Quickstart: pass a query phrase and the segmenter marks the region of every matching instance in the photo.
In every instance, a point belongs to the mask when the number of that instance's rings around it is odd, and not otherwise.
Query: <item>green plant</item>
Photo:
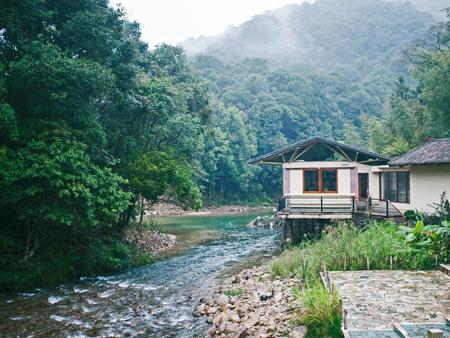
[[[224,291],[224,293],[226,296],[239,297],[242,295],[243,291],[241,288],[235,288],[237,289],[232,289]]]
[[[449,252],[450,248],[450,221],[443,221],[439,224],[433,224],[425,225],[424,220],[418,220],[413,228],[402,226],[399,231],[401,233],[405,236],[406,241],[414,247],[414,248],[426,250],[430,255],[442,257],[446,261],[450,256]]]
[[[373,222],[367,225],[365,229],[358,229],[354,224],[345,222],[326,228],[319,240],[306,242],[288,249],[278,258],[271,263],[271,269],[272,275],[285,277],[293,273],[306,282],[314,280],[320,271],[322,264],[329,270],[346,270],[385,269],[426,269],[435,268],[436,259],[426,247],[417,246],[405,240],[405,234],[399,231],[399,225],[384,221],[382,222]],[[442,253],[439,260],[445,259]],[[445,245],[440,247],[445,249]]]
[[[160,223],[153,219],[150,219],[143,224],[143,228],[148,229],[155,232],[160,233],[167,233],[167,229],[162,225]]]
[[[318,279],[312,286],[302,290],[298,289],[294,289],[293,295],[302,305],[302,311],[297,314],[295,321],[305,325],[308,327],[308,337],[341,337],[341,323],[340,304],[337,292],[328,292]]]

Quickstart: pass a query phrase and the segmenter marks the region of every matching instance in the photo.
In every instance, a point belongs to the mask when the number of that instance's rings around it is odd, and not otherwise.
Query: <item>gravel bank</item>
[[[293,278],[277,278],[273,279],[267,266],[263,266],[245,270],[238,275],[228,279],[218,288],[210,299],[201,299],[194,312],[194,316],[205,316],[206,320],[212,326],[208,333],[209,337],[298,337],[306,337],[306,327],[301,326],[293,327],[291,323],[293,316],[298,309],[298,303],[294,300],[291,289],[297,285],[297,280]]]

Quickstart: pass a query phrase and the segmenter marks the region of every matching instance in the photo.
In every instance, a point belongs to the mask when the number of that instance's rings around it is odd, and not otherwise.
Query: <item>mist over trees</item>
[[[443,1],[386,2],[382,0],[320,0],[311,4],[293,5],[258,15],[242,25],[230,28],[221,35],[187,40],[183,44],[191,56],[192,66],[201,77],[207,79],[209,91],[214,98],[212,116],[224,109],[239,111],[236,115],[246,124],[248,140],[254,140],[254,147],[235,148],[234,152],[245,153],[248,158],[318,134],[394,156],[422,143],[429,137],[443,137],[448,135],[449,126],[445,116],[450,114],[446,103],[448,92],[448,76],[445,72],[448,55],[447,24],[437,24],[437,17],[445,15]],[[220,199],[248,199],[280,193],[279,173],[274,173],[274,168],[251,169],[242,165],[239,182],[231,169],[209,167],[205,168],[209,178],[207,196]],[[220,128],[224,140],[233,136],[229,128],[217,119],[215,128]],[[221,109],[215,110],[215,102],[219,102]],[[234,163],[239,159],[228,157]]]

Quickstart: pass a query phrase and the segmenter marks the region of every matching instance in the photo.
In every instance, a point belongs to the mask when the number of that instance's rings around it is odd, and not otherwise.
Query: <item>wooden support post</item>
[[[344,320],[344,329],[347,330],[347,309],[344,309],[343,322]]]
[[[388,219],[389,215],[389,202],[390,201],[386,200],[386,216]]]
[[[347,267],[347,257],[348,256],[344,255],[344,269],[342,270],[346,271]]]
[[[322,214],[323,212],[323,196],[320,197],[321,212]]]

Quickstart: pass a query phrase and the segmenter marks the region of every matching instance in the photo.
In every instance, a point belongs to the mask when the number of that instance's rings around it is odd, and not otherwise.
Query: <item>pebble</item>
[[[236,337],[286,337],[286,333],[290,331],[290,337],[300,338],[305,336],[300,335],[302,327],[291,328],[291,324],[295,311],[287,311],[291,307],[296,307],[290,288],[299,284],[294,277],[273,279],[267,266],[261,266],[246,270],[235,276],[225,281],[223,285],[215,290],[215,294],[207,300],[203,299],[201,304],[197,305],[194,315],[206,316],[206,321],[212,325],[208,333],[209,337],[225,336]],[[224,292],[241,289],[242,293],[237,296],[227,296]]]

